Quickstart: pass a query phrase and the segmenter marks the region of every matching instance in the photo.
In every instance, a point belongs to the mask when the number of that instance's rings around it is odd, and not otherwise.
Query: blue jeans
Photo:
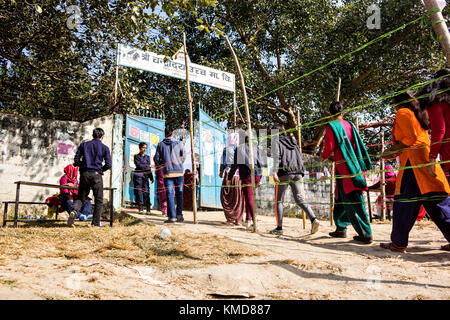
[[[93,217],[91,213],[91,209],[92,205],[91,204],[91,200],[87,200],[82,206],[79,212],[78,212],[80,220],[85,220],[90,219]],[[72,211],[74,204],[72,201],[65,197],[63,197],[62,203],[63,207],[66,211],[70,213]]]
[[[167,209],[168,219],[172,221],[177,221],[175,220],[183,218],[182,212],[183,204],[183,176],[174,178],[164,178],[164,185],[166,189],[167,203]],[[174,193],[176,200],[176,211],[175,208],[175,204]]]

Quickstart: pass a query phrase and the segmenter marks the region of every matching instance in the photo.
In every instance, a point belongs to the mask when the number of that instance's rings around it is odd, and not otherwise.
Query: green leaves
[[[111,112],[121,110],[113,106],[112,96],[115,74],[116,44],[120,42],[171,56],[171,50],[180,48],[180,32],[184,30],[184,25],[171,23],[167,18],[187,13],[193,16],[206,5],[204,1],[184,0],[130,0],[126,2],[115,0],[104,1],[100,0],[85,1],[74,0],[67,4],[58,0],[47,0],[34,4],[19,6],[12,0],[10,6],[0,6],[1,23],[0,34],[0,96],[3,112],[16,112],[30,116],[58,119],[83,120],[98,117]],[[123,68],[120,72],[120,82],[123,94],[118,93],[122,100],[120,106],[133,110],[138,106],[156,104],[155,95],[149,96],[147,73],[136,73],[132,70]],[[75,10],[66,10],[72,5],[78,8],[82,22],[80,27],[69,29],[67,21],[75,22]],[[138,96],[130,97],[131,91]],[[133,77],[124,76],[131,73]]]

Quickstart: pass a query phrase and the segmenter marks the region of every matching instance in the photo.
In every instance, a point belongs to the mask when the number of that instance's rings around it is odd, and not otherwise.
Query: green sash
[[[329,124],[334,134],[343,156],[349,169],[354,186],[358,188],[366,188],[367,184],[364,177],[361,173],[372,169],[372,164],[369,155],[359,134],[352,122],[348,121],[352,127],[352,132],[355,139],[355,148],[354,150],[342,124],[338,121],[331,121]]]

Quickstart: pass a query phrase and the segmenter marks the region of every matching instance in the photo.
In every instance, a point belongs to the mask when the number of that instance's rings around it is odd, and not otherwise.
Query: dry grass
[[[73,228],[68,228],[63,225],[48,227],[31,226],[16,228],[0,228],[0,261],[26,256],[32,258],[64,258],[68,260],[87,259],[100,260],[120,265],[135,264],[153,265],[162,269],[199,267],[203,265],[235,263],[241,258],[247,256],[256,256],[262,254],[250,247],[225,238],[206,233],[198,234],[190,234],[171,227],[172,235],[169,239],[164,240],[159,237],[160,227],[142,223],[129,217],[112,228],[89,228],[83,224]]]

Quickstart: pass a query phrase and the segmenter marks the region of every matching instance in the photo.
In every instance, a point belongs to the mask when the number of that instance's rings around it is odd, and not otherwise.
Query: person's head
[[[185,174],[189,174],[191,172],[190,169],[186,169],[185,172]]]
[[[167,126],[166,124],[165,131],[165,137],[171,137],[173,135],[173,131],[174,131],[171,126]]]
[[[428,115],[426,111],[420,108],[419,102],[413,95],[412,91],[408,91],[403,93],[397,95],[397,96],[393,97],[392,101],[396,110],[403,108],[408,108],[413,111],[422,128],[425,130],[429,130],[429,122]]]
[[[332,103],[331,103],[329,107],[329,111],[332,116],[337,116],[335,117],[343,116],[343,111],[345,108],[343,104],[341,102],[337,101]]]
[[[145,153],[147,149],[147,143],[143,142],[142,142],[140,143],[139,144],[139,148],[140,154],[145,154]]]
[[[450,100],[449,92],[445,91],[446,89],[450,88],[450,68],[445,68],[436,72],[431,78],[436,80],[428,84],[418,91],[417,96],[420,97],[420,105],[421,109],[426,110],[434,101],[439,102],[444,101],[449,102]]]
[[[450,68],[446,68],[442,69],[438,71],[433,75],[433,79],[441,78],[441,77],[445,76],[450,75]]]
[[[276,124],[273,128],[273,130],[278,130],[278,131],[280,135],[284,135],[285,133],[285,126],[282,124]]]
[[[385,177],[387,178],[391,178],[389,177],[395,176],[395,172],[393,167],[389,164],[385,166]]]
[[[93,131],[93,137],[94,139],[98,139],[103,140],[104,134],[105,134],[103,129],[101,128],[95,128]]]

